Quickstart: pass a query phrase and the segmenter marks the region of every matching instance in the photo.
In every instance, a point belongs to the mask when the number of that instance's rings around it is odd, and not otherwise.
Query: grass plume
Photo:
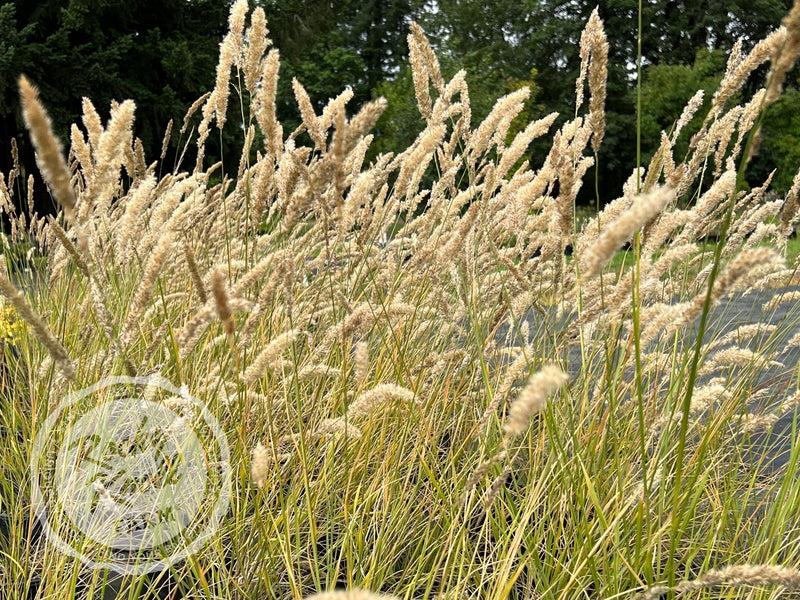
[[[606,84],[612,54],[598,9],[592,12],[579,43],[574,116],[543,115],[521,124],[532,90],[522,87],[504,95],[474,124],[467,73],[448,74],[419,24],[410,24],[409,57],[420,126],[408,147],[372,157],[375,126],[388,104],[382,97],[355,108],[351,89],[322,104],[299,74],[289,86],[303,124],[291,133],[278,121],[280,53],[272,44],[263,10],[234,2],[213,89],[190,106],[180,130],[182,142],[199,150],[191,165],[146,162],[142,143],[133,138],[134,102],[114,102],[105,127],[89,98],[71,134],[71,174],[36,91],[27,80],[19,81],[25,115],[46,181],[68,218],[46,219],[23,207],[33,191],[18,167],[0,177],[0,206],[10,227],[4,237],[0,316],[0,434],[6,432],[0,493],[14,529],[0,571],[0,597],[19,598],[19,583],[41,578],[39,598],[102,597],[111,585],[74,557],[32,544],[23,530],[32,510],[28,493],[30,441],[65,392],[81,390],[112,374],[161,375],[181,391],[162,402],[177,415],[175,429],[198,425],[186,395],[196,397],[217,420],[230,445],[231,501],[215,533],[168,572],[185,598],[435,598],[618,598],[772,585],[796,588],[800,549],[791,536],[799,509],[798,378],[789,349],[800,344],[796,268],[784,261],[797,220],[799,175],[783,202],[770,196],[771,177],[746,188],[742,174],[763,109],[794,60],[796,7],[782,27],[746,53],[738,43],[705,110],[701,91],[691,97],[672,128],[659,134],[651,164],[635,169],[621,190],[608,190],[604,209],[583,219],[574,205],[590,168],[603,157]],[[243,144],[234,158],[210,164],[204,149],[213,124]],[[743,84],[769,60],[774,76],[751,98]],[[100,480],[93,494],[110,507],[116,482]],[[733,311],[764,292],[763,311]],[[681,131],[696,131],[684,156],[677,151]],[[203,465],[212,476],[219,464],[210,454]],[[235,93],[242,123],[227,109]],[[145,397],[160,403],[157,386],[149,385]]]

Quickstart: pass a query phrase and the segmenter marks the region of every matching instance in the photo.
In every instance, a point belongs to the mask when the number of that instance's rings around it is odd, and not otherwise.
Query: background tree
[[[800,168],[800,86],[796,79],[791,86],[786,86],[781,97],[765,113],[761,131],[761,141],[748,171],[752,185],[762,183],[772,170],[776,169],[771,188],[783,193],[792,186],[794,176]]]
[[[68,141],[70,123],[79,121],[82,97],[90,97],[101,116],[107,117],[111,100],[135,99],[137,105],[135,135],[142,139],[148,159],[153,160],[160,152],[162,138],[169,119],[180,120],[191,103],[213,86],[220,39],[225,30],[228,10],[226,3],[213,0],[124,0],[47,0],[40,2],[17,0],[0,5],[0,130],[4,142],[0,151],[0,169],[9,170],[8,141],[14,135],[20,148],[23,167],[34,173],[32,155],[19,115],[16,82],[19,75],[24,72],[39,88],[61,139]]]
[[[485,115],[496,98],[524,83],[532,85],[535,93],[526,112],[531,119],[555,110],[562,115],[554,127],[575,116],[575,81],[579,73],[579,38],[593,8],[597,5],[609,40],[609,70],[606,109],[607,129],[597,168],[603,202],[615,197],[635,166],[636,122],[637,0],[534,0],[486,2],[481,0],[439,0],[425,5],[416,15],[439,54],[446,77],[462,67],[467,71],[475,122]],[[642,57],[645,90],[642,141],[645,161],[658,145],[662,127],[668,130],[698,86],[710,90],[722,73],[728,51],[741,35],[746,51],[777,25],[790,7],[791,0],[711,0],[698,2],[644,2],[642,9],[643,36]],[[389,109],[379,124],[383,138],[376,141],[381,151],[407,145],[423,126],[415,107],[410,74],[405,68],[374,91],[389,98]],[[533,143],[530,154],[535,163],[542,160],[549,148],[546,138]],[[578,202],[594,203],[594,186],[585,186]],[[744,91],[750,95],[759,83],[753,80]],[[587,174],[590,181],[595,175],[594,169]]]
[[[406,40],[408,25],[420,9],[423,0],[344,0],[334,3],[323,0],[270,0],[257,3],[265,9],[271,38],[281,54],[278,117],[290,126],[299,124],[299,117],[291,87],[291,79],[296,76],[305,87],[314,103],[320,108],[331,98],[337,96],[347,85],[353,89],[354,95],[351,106],[356,107],[371,99],[373,93],[382,83],[395,77],[406,63],[408,52]]]
[[[470,0],[443,0],[412,12],[412,16],[419,22],[436,51],[446,80],[462,69],[467,72],[473,126],[478,123],[489,113],[498,97],[527,85],[531,90],[531,95],[522,114],[517,117],[509,132],[509,138],[546,109],[538,103],[539,90],[537,71],[534,65],[520,60],[516,55],[519,40],[514,39],[512,22],[521,17],[518,0],[505,0],[489,3]],[[383,82],[374,89],[373,95],[387,97],[388,108],[377,125],[380,135],[375,138],[373,151],[385,152],[408,146],[424,127],[424,121],[418,112],[410,68],[404,63],[395,77]]]
[[[723,51],[719,50],[710,51],[704,48],[698,52],[693,65],[663,63],[651,65],[647,68],[642,88],[642,115],[641,122],[642,138],[646,145],[646,150],[643,154],[643,162],[648,163],[657,147],[661,131],[670,133],[690,98],[699,90],[704,91],[704,104],[697,114],[704,115],[710,107],[712,95],[719,85],[726,65],[727,57]],[[701,117],[689,123],[684,129],[679,138],[674,152],[677,157],[683,158],[689,149],[688,144],[690,137],[699,130]]]
[[[598,3],[610,46],[606,136],[600,152],[597,170],[603,202],[616,196],[635,165],[636,73],[638,0],[436,0],[340,0],[250,0],[265,9],[272,40],[281,53],[278,116],[289,131],[300,122],[291,87],[292,77],[300,79],[318,108],[348,85],[354,90],[353,109],[376,95],[387,96],[390,107],[379,123],[373,153],[406,147],[422,128],[406,61],[408,24],[412,19],[421,23],[438,52],[446,78],[465,68],[475,124],[487,114],[497,97],[527,84],[534,92],[516,126],[555,110],[562,115],[554,128],[575,115],[574,87],[579,68],[578,41],[590,13]],[[230,0],[13,0],[0,3],[0,143],[0,170],[9,171],[8,139],[16,137],[26,170],[36,172],[18,112],[16,79],[23,71],[38,85],[54,119],[58,134],[66,141],[69,125],[79,119],[81,97],[88,96],[105,116],[111,99],[135,98],[137,105],[136,135],[142,139],[149,159],[157,157],[168,119],[181,119],[188,105],[213,87],[219,44],[226,29]],[[709,90],[724,67],[724,58],[737,38],[743,37],[745,51],[780,23],[792,0],[714,0],[659,2],[652,0],[643,2],[643,149],[646,159],[658,142],[660,129],[668,129],[697,85]],[[764,123],[765,140],[751,170],[757,179],[778,163],[794,172],[793,140],[800,139],[800,125],[793,122],[796,82],[787,85],[787,97],[771,109]],[[228,155],[241,143],[237,129],[227,128],[224,139],[211,135],[207,156]],[[535,165],[549,150],[546,140],[538,140],[529,151]],[[586,185],[579,202],[594,202],[593,185]],[[755,77],[742,92],[746,99],[762,82]],[[236,101],[229,103],[229,120],[240,114]],[[786,181],[781,174],[776,181],[780,188]]]

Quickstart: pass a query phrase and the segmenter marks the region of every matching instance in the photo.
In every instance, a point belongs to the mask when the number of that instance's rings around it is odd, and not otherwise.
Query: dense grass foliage
[[[604,141],[608,43],[596,11],[582,33],[574,118],[554,131],[555,113],[508,132],[530,94],[525,86],[499,99],[485,121],[472,122],[468,84],[462,71],[446,82],[423,30],[413,23],[408,39],[417,107],[427,126],[411,145],[364,164],[373,126],[387,105],[382,98],[353,109],[346,89],[318,114],[300,80],[292,83],[303,124],[285,132],[275,113],[279,53],[266,39],[264,13],[240,0],[232,7],[229,32],[221,47],[216,86],[167,134],[197,148],[197,163],[169,171],[132,137],[135,102],[115,103],[105,126],[88,98],[66,155],[51,130],[43,99],[26,79],[19,81],[24,114],[48,188],[62,209],[56,219],[15,211],[13,199],[30,184],[17,169],[0,178],[0,201],[12,228],[4,238],[2,408],[0,498],[9,529],[0,560],[0,595],[5,598],[96,598],[112,587],[124,598],[151,597],[169,587],[171,597],[230,599],[296,598],[344,587],[354,599],[381,592],[403,598],[610,598],[667,593],[767,596],[800,585],[798,444],[777,464],[769,434],[779,421],[794,442],[800,391],[796,364],[778,364],[778,356],[800,343],[800,323],[795,317],[769,324],[770,313],[796,298],[796,263],[786,264],[785,251],[797,219],[799,175],[785,199],[741,184],[763,112],[778,99],[782,80],[800,52],[800,6],[748,55],[735,49],[710,103],[695,95],[648,164],[633,172],[616,199],[588,220],[575,218],[574,200]],[[198,551],[159,574],[116,577],[37,539],[30,495],[32,441],[66,396],[111,375],[146,376],[158,374],[202,401],[219,421],[230,446],[231,501],[217,531]],[[242,142],[235,181],[203,160],[205,142],[223,130],[232,88],[251,95]],[[759,321],[738,323],[727,335],[708,328],[708,313],[732,296],[766,289],[773,299]],[[771,70],[762,90],[744,101],[736,94],[752,72],[767,62]],[[534,139],[551,138],[551,150],[535,164],[520,160]],[[676,142],[684,126],[695,132],[686,152],[676,156]],[[611,260],[626,243],[633,260]],[[109,500],[101,482],[96,502]],[[55,528],[68,538],[69,522]]]

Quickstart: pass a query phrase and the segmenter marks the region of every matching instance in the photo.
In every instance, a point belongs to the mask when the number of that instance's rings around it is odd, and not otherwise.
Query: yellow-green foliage
[[[110,375],[160,375],[202,401],[220,422],[231,448],[231,502],[218,531],[168,573],[186,597],[209,599],[298,598],[337,587],[364,588],[405,598],[614,598],[723,586],[797,584],[800,444],[778,465],[764,437],[780,418],[795,425],[799,395],[795,365],[779,363],[785,349],[800,345],[797,315],[769,325],[760,316],[727,334],[698,325],[736,294],[771,288],[775,306],[790,304],[798,265],[786,265],[783,253],[797,219],[799,178],[784,200],[741,184],[762,109],[775,98],[774,78],[740,106],[728,106],[749,76],[768,60],[779,79],[800,50],[794,17],[747,55],[734,54],[706,113],[700,96],[692,99],[649,163],[635,170],[615,200],[576,229],[574,200],[603,143],[608,45],[596,10],[582,35],[575,115],[556,128],[557,114],[518,127],[531,93],[524,85],[499,99],[483,122],[473,122],[466,74],[460,71],[447,81],[422,29],[412,23],[409,40],[413,85],[423,128],[411,146],[365,161],[385,99],[352,108],[349,89],[318,110],[300,80],[292,83],[303,125],[285,132],[274,111],[280,58],[267,39],[262,10],[234,3],[213,90],[192,106],[179,134],[192,164],[166,165],[145,156],[133,133],[134,101],[115,102],[106,125],[87,98],[65,167],[36,88],[23,81],[24,115],[39,148],[43,174],[63,209],[54,219],[15,212],[13,190],[0,185],[0,203],[12,221],[12,242],[34,239],[33,257],[44,265],[22,293],[12,284],[26,273],[0,274],[0,290],[27,325],[27,333],[6,317],[19,347],[4,400],[4,427],[22,432],[0,450],[19,481],[28,481],[30,442],[67,395]],[[16,497],[15,534],[0,573],[0,597],[23,598],[20,583],[42,575],[41,598],[99,597],[105,577],[69,554],[31,544],[25,530],[28,489],[0,481]],[[242,153],[232,164],[207,164],[205,142],[224,126],[242,138]],[[534,139],[552,137],[551,150],[533,163],[520,162]],[[680,130],[691,123],[696,133],[688,154],[675,151]],[[608,267],[616,251],[628,242],[634,260]],[[229,103],[244,115],[244,129],[225,123]],[[153,585],[153,578],[130,577],[132,584]],[[777,376],[761,380],[764,368],[778,369]]]

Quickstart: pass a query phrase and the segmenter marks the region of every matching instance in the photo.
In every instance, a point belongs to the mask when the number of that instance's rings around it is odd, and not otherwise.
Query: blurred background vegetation
[[[292,77],[298,76],[319,108],[348,85],[354,90],[353,108],[379,94],[389,99],[389,108],[379,123],[373,154],[405,148],[424,127],[416,107],[407,58],[407,24],[413,19],[421,24],[438,52],[446,78],[460,69],[467,70],[474,125],[487,114],[497,97],[527,84],[533,90],[523,119],[533,119],[558,110],[561,122],[574,116],[575,79],[579,69],[578,40],[596,0],[249,0],[265,9],[272,39],[282,58],[278,113],[287,134],[300,122],[291,88]],[[173,165],[184,142],[176,135],[188,106],[213,86],[219,45],[226,28],[230,0],[17,0],[0,4],[0,169],[7,173],[11,167],[11,137],[16,139],[25,173],[35,173],[33,155],[23,131],[16,90],[18,74],[26,73],[39,87],[66,147],[70,124],[80,120],[82,96],[90,97],[105,119],[112,99],[134,98],[137,103],[136,135],[142,139],[149,162],[158,157],[167,122],[172,118],[176,125],[166,165]],[[642,148],[645,162],[657,147],[662,129],[669,130],[696,89],[715,90],[734,42],[742,36],[745,51],[777,26],[791,5],[791,0],[727,0],[643,1]],[[598,173],[601,203],[615,198],[635,165],[636,75],[638,0],[599,0],[599,9],[610,43],[606,138],[600,151]],[[786,93],[766,114],[760,148],[748,171],[749,184],[758,186],[772,169],[778,169],[773,184],[779,192],[789,188],[800,161],[800,83],[787,80]],[[225,137],[216,136],[207,152],[210,159],[238,155],[241,141],[234,128],[226,128]],[[531,145],[532,165],[539,166],[550,146]],[[40,210],[51,206],[42,184],[38,183],[37,205]],[[763,72],[748,84],[741,95],[748,96],[763,84]],[[578,203],[594,204],[594,186],[587,185]],[[228,120],[242,119],[237,102],[230,102]],[[693,131],[690,126],[681,136],[684,149]],[[191,144],[184,165],[192,165]],[[226,166],[236,169],[236,161],[226,161]]]

